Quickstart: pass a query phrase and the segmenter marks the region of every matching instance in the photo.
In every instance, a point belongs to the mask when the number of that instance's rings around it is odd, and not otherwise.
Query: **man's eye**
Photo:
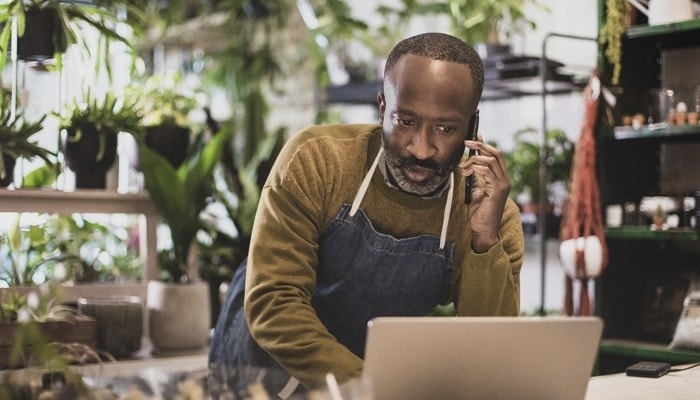
[[[404,118],[397,118],[399,124],[403,126],[411,126],[415,125],[414,121],[410,119]]]
[[[445,134],[449,134],[455,131],[455,129],[454,127],[446,126],[437,126],[436,129],[442,133]]]

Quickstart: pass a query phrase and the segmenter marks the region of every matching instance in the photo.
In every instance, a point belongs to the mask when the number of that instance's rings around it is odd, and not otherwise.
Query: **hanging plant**
[[[622,68],[621,62],[622,54],[622,39],[627,27],[628,4],[628,0],[606,0],[605,4],[606,10],[605,15],[605,19],[599,33],[599,43],[606,46],[604,53],[606,59],[612,67],[611,85],[618,86]]]

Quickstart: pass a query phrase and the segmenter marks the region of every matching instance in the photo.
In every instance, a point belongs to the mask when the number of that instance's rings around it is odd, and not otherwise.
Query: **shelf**
[[[673,126],[669,126],[665,123],[658,124],[645,125],[638,129],[635,129],[631,127],[614,127],[614,137],[619,140],[632,139],[659,138],[696,139],[700,138],[700,125]]]
[[[582,77],[581,71],[567,71],[564,64],[544,57],[516,56],[509,53],[497,57],[483,59],[484,69],[484,84],[481,101],[506,99],[543,94],[563,94],[581,90],[587,84],[589,71],[584,72],[586,76]],[[382,90],[382,81],[360,82],[327,87],[325,102],[329,104],[360,104],[377,105],[377,93]],[[545,65],[545,74],[541,74],[541,65]]]
[[[626,33],[628,38],[633,39],[637,38],[656,37],[666,36],[671,33],[687,33],[689,34],[696,30],[700,35],[700,19],[696,19],[681,22],[661,25],[655,25],[651,26],[647,25],[640,25],[629,28]]]
[[[606,237],[610,239],[654,240],[690,241],[696,241],[700,240],[700,235],[694,228],[680,228],[665,230],[652,230],[648,227],[624,227],[620,228],[606,228]]]
[[[536,77],[526,77],[503,79],[494,79],[485,81],[482,96],[482,101],[505,99],[542,94],[542,87],[541,78]],[[344,85],[330,86],[326,89],[326,104],[358,104],[377,105],[377,93],[382,90],[382,82],[375,82],[352,83]],[[556,74],[546,81],[545,88],[547,94],[563,94],[581,90],[586,83],[574,81],[569,75]]]
[[[23,189],[13,190],[5,189],[0,191],[0,212],[29,212],[52,213],[116,213],[157,215],[157,211],[147,193],[121,194],[116,192],[101,190],[78,190],[70,192],[57,190],[29,189]]]
[[[700,362],[700,352],[691,350],[672,349],[663,344],[643,342],[631,340],[617,339],[602,339],[599,348],[601,354],[613,355],[630,357],[653,361],[662,361],[677,364]]]
[[[339,104],[358,104],[377,105],[377,95],[382,89],[382,81],[377,81],[375,82],[351,83],[345,85],[329,86],[326,90],[326,102],[330,104],[334,103]]]

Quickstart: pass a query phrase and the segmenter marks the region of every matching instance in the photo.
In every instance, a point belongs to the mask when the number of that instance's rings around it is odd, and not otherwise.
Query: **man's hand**
[[[465,146],[471,150],[475,150],[476,154],[462,161],[459,166],[464,176],[475,175],[474,183],[472,187],[472,201],[470,206],[470,221],[472,232],[472,248],[477,254],[486,252],[499,241],[499,229],[506,201],[511,188],[511,184],[503,152],[495,147],[485,143],[479,134],[477,141],[465,140]]]

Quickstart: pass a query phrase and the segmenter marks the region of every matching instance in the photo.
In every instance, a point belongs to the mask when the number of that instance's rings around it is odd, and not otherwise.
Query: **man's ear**
[[[380,91],[377,96],[378,112],[379,110],[380,123],[383,123],[383,119],[386,107],[385,97],[383,91]]]

